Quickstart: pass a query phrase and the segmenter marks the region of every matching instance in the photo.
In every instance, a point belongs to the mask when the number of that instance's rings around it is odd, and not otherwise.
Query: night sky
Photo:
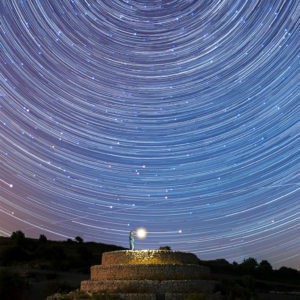
[[[22,230],[26,236],[37,237],[43,233],[50,239],[63,240],[80,236],[86,241],[95,241],[128,247],[129,230],[145,227],[149,233],[145,240],[136,239],[136,249],[154,249],[168,245],[174,250],[194,252],[202,260],[220,258],[240,262],[245,258],[267,259],[276,269],[283,265],[300,269],[299,117],[300,5],[298,0],[277,1],[210,0],[0,0],[0,236],[10,236],[13,231]]]

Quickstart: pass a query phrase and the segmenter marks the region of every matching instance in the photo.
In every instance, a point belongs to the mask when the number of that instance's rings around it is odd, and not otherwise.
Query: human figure
[[[134,235],[133,231],[130,231],[129,240],[130,246],[130,250],[134,250]]]

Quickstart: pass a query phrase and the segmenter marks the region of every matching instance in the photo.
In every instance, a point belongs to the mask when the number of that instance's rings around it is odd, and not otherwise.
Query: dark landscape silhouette
[[[22,231],[16,231],[9,237],[0,237],[0,299],[5,300],[37,300],[44,299],[56,293],[66,294],[60,299],[72,299],[69,292],[79,289],[80,282],[89,278],[90,266],[101,264],[101,254],[108,251],[125,250],[125,248],[113,245],[109,245],[93,242],[84,242],[82,238],[78,236],[73,240],[69,239],[65,241],[50,241],[44,234],[38,239],[27,238]],[[224,299],[233,300],[281,300],[300,299],[300,271],[285,266],[275,271],[267,260],[258,261],[251,257],[240,263],[230,263],[224,259],[219,259],[208,261],[199,260],[199,264],[209,267],[211,271],[211,279],[218,281],[217,291]],[[196,295],[192,293],[186,296],[186,300],[212,299],[203,295]],[[91,299],[110,299],[108,294],[98,295]],[[167,245],[158,249],[166,251],[171,250]]]

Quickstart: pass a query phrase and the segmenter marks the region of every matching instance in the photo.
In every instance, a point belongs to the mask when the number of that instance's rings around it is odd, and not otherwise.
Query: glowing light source
[[[142,239],[146,238],[147,234],[147,232],[145,228],[138,228],[136,232],[136,234],[139,239]]]

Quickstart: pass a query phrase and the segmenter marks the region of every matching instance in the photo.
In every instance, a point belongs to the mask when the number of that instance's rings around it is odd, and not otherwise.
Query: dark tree
[[[25,235],[22,231],[18,230],[20,231],[13,232],[11,236],[11,239],[15,241],[16,241],[17,245],[23,245],[25,241]]]
[[[215,272],[220,272],[231,273],[233,271],[233,267],[232,266],[227,260],[223,259],[215,259],[217,260],[211,261],[209,263],[209,267]]]
[[[281,280],[298,283],[300,284],[300,272],[295,269],[283,266],[278,270],[275,271],[276,277]]]
[[[266,260],[262,260],[258,266],[257,270],[258,270],[260,276],[265,278],[269,278],[269,277],[272,273],[273,270],[271,264]]]
[[[83,243],[83,239],[79,236],[76,236],[75,239],[78,243]]]
[[[250,257],[250,258],[244,260],[239,266],[239,268],[243,275],[244,274],[250,274],[250,275],[255,273],[256,269],[258,268],[258,264],[256,260],[256,259]]]
[[[43,234],[41,234],[39,238],[39,242],[42,243],[46,243],[47,241],[47,237]]]

